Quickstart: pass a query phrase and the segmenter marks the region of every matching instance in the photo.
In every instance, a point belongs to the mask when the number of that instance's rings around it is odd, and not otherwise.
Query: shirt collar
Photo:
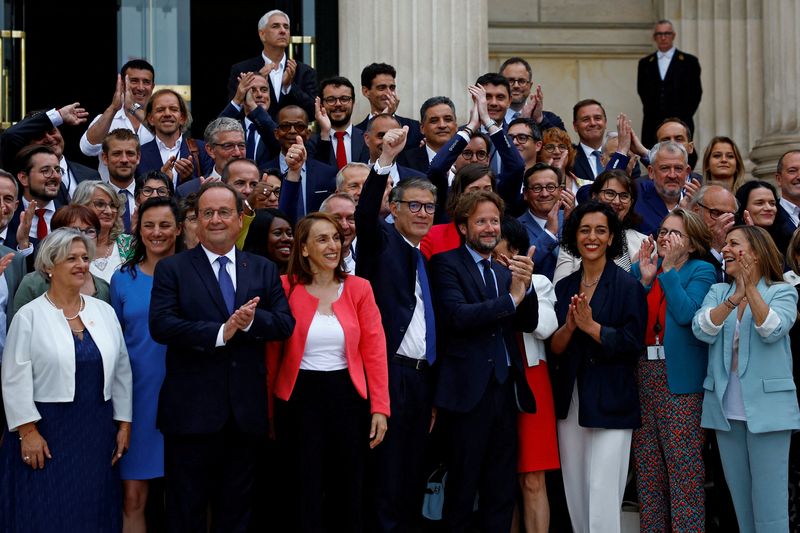
[[[180,150],[182,139],[182,135],[177,139],[174,147],[170,148],[156,135],[155,138],[159,150]]]
[[[288,166],[285,159],[285,153],[284,155],[282,151],[279,155],[279,163],[280,171],[285,175],[288,171]],[[306,170],[306,163],[304,163],[301,169],[301,176]]]
[[[47,211],[55,212],[56,208],[53,200],[50,200],[47,204],[42,207]],[[23,209],[27,209],[27,208],[30,203],[28,200],[23,197],[22,196],[23,208]]]
[[[209,261],[209,263],[214,263],[221,255],[213,252],[209,250],[201,244],[201,246]],[[236,255],[235,249],[235,244],[228,252],[222,255],[228,258],[231,263],[235,265]]]
[[[135,180],[131,180],[131,182],[125,187],[120,187],[109,180],[109,184],[118,192],[124,190],[126,190],[130,192],[132,196],[134,196],[135,190]]]
[[[657,51],[657,55],[658,59],[666,58],[671,60],[675,52],[676,48],[674,45],[672,48],[665,52]]]
[[[489,260],[489,261],[491,265],[492,260],[491,259],[491,254],[487,259],[482,256],[468,245],[465,245],[466,249],[469,253],[475,262],[477,264],[478,264],[485,259]]]
[[[433,150],[426,144],[426,146],[425,146],[428,159],[429,163],[431,162],[436,155],[436,152]]]
[[[592,155],[595,150],[582,142],[580,142],[579,145],[583,150],[587,158],[588,159],[594,156]],[[600,151],[600,148],[597,148],[597,151]],[[591,158],[590,161],[594,161]]]
[[[783,196],[780,200],[780,205],[783,206],[786,211],[791,215],[797,215],[800,211],[800,207],[790,201]]]
[[[281,69],[285,68],[287,57],[285,51],[279,63]],[[272,60],[267,57],[263,51],[262,50],[261,56],[265,63],[265,65],[268,63],[272,63]]]

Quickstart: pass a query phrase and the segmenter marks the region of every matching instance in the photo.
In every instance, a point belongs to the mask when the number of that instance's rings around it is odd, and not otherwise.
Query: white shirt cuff
[[[21,248],[17,247],[17,252],[26,257],[30,256],[33,253],[34,249],[33,245],[29,243],[28,247],[24,249],[19,249]]]
[[[216,339],[215,347],[220,347],[225,346],[226,342],[225,342],[223,333],[225,324],[223,323],[220,328]]]
[[[288,88],[281,87],[281,94],[284,95],[288,95],[291,89],[291,83]]]
[[[392,168],[394,165],[394,163],[391,165],[385,167],[381,167],[378,161],[376,161],[373,167],[376,173],[380,175],[386,175],[390,173]]]
[[[715,325],[712,321],[710,316],[711,308],[706,308],[703,313],[699,316],[698,320],[698,324],[702,331],[706,334],[716,336],[722,329],[724,323],[719,325]]]
[[[237,111],[241,111],[242,108],[243,107],[233,101],[232,99],[230,103]]]
[[[48,117],[53,125],[53,127],[58,127],[62,125],[64,121],[59,112],[54,108],[47,111],[46,113]]]
[[[457,136],[458,135],[468,142],[470,141],[470,137],[468,133],[465,131],[461,130],[457,132]]]
[[[771,334],[780,326],[781,322],[779,315],[774,311],[770,309],[767,316],[764,321],[760,326],[754,324],[756,332],[762,337],[767,337]]]

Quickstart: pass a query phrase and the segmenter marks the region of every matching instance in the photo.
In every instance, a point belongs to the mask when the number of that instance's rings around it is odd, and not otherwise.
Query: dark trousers
[[[369,443],[370,416],[368,404],[355,390],[347,370],[327,372],[300,370],[291,398],[287,401],[276,401],[276,434],[284,464],[285,510],[295,532],[345,531],[356,533],[363,531],[363,475]]]
[[[484,532],[508,533],[510,529],[517,483],[517,410],[513,392],[513,381],[509,379],[502,385],[492,379],[479,403],[468,413],[447,413],[449,428],[451,432],[451,449],[444,507],[444,518],[447,530],[453,532],[464,532],[469,530],[476,494],[479,494],[480,530]]]
[[[371,452],[370,475],[373,497],[366,500],[372,514],[370,531],[381,532],[407,532],[420,521],[423,494],[425,484],[424,459],[432,408],[432,383],[430,368],[418,370],[389,360],[389,385],[391,414],[388,431],[383,442]]]
[[[181,435],[165,434],[165,467],[167,522],[169,532],[206,533],[210,530],[207,525],[209,505],[211,512],[211,532],[245,532],[250,521],[251,497],[250,493],[253,482],[253,468],[255,456],[262,452],[257,445],[259,439],[257,435],[241,432],[232,421],[220,432],[208,434]]]

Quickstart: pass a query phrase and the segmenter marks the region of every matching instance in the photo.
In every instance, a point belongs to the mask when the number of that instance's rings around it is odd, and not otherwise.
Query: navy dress
[[[21,461],[20,444],[17,433],[10,434],[6,430],[5,441],[0,451],[0,479],[0,531],[7,533],[35,532],[39,533],[73,531],[103,533],[121,531],[121,484],[117,467],[111,468],[112,455],[115,449],[117,428],[112,418],[112,402],[103,399],[104,380],[103,365],[100,353],[87,329],[81,339],[74,337],[76,362],[75,381],[75,396],[73,402],[55,403],[35,402],[42,419],[37,424],[39,432],[46,441],[53,458],[47,461],[43,470],[33,470]]]

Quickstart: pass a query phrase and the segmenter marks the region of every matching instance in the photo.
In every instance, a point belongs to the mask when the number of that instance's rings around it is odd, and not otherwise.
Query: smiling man
[[[309,157],[320,161],[331,166],[335,166],[340,170],[349,163],[356,162],[366,163],[369,158],[369,153],[363,139],[364,131],[352,124],[352,115],[355,102],[355,90],[353,84],[346,77],[334,77],[321,81],[318,107],[316,111],[316,118],[319,128],[319,133],[314,134],[308,141],[308,149]],[[324,112],[325,117],[319,116]]]
[[[431,97],[423,103],[420,109],[421,123],[421,130],[426,145],[417,147],[410,147],[398,156],[399,164],[418,171],[426,175],[430,168],[430,163],[438,152],[456,133],[457,127],[455,106],[450,98],[443,96]]]
[[[573,109],[573,127],[579,138],[579,142],[576,148],[576,153],[573,171],[578,178],[582,180],[593,181],[604,169],[601,150],[606,130],[607,123],[605,110],[599,101],[592,99],[585,99],[576,103]]]
[[[655,235],[664,217],[678,205],[682,197],[685,184],[690,171],[688,163],[688,155],[683,145],[671,141],[655,144],[651,151],[652,156],[651,163],[648,169],[650,180],[644,179],[636,180],[638,191],[638,199],[635,206],[635,212],[642,217],[642,222],[634,229],[646,235]]]

